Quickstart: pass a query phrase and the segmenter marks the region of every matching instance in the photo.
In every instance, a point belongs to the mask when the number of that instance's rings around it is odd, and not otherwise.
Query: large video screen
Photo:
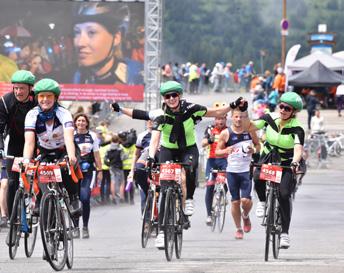
[[[11,90],[10,78],[15,71],[21,69],[29,70],[35,74],[37,80],[44,78],[52,78],[60,83],[62,89],[61,100],[100,100],[142,101],[144,89],[143,81],[144,69],[144,2],[84,2],[29,0],[1,0],[0,22],[0,96]]]

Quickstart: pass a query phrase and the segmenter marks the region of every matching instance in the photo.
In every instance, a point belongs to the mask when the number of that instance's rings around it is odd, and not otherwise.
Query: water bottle
[[[132,178],[128,178],[127,181],[126,188],[125,186],[125,191],[128,192],[131,190],[133,182],[133,179]]]

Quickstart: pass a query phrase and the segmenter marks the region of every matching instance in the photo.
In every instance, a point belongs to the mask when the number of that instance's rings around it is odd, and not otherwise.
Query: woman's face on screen
[[[74,27],[74,46],[76,47],[78,56],[78,61],[80,66],[91,66],[96,64],[102,61],[107,57],[111,50],[112,46],[118,44],[120,37],[120,32],[114,36],[102,25],[98,23],[94,22],[86,22],[84,23],[76,24]]]

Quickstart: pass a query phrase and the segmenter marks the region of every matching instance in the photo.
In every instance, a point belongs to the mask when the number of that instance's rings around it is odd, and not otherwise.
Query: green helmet
[[[35,77],[30,71],[24,70],[18,70],[12,75],[11,82],[14,83],[21,83],[30,85],[34,85],[35,81]]]
[[[54,80],[47,78],[41,80],[36,83],[33,89],[35,96],[42,92],[50,92],[54,93],[57,97],[60,95],[61,91],[58,83]]]
[[[297,93],[293,92],[286,92],[281,96],[280,101],[290,105],[295,109],[299,111],[301,111],[303,108],[303,103],[301,97]]]
[[[168,81],[163,83],[162,82],[160,89],[160,94],[163,96],[168,93],[175,92],[179,94],[182,94],[183,92],[183,88],[181,84],[175,81]]]

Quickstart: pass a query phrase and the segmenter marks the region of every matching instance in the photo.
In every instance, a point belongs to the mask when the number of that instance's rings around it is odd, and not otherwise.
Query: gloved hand
[[[154,166],[155,161],[154,158],[150,157],[148,157],[146,163],[146,167],[150,169]]]
[[[291,166],[292,172],[295,174],[298,170],[300,165],[299,162],[292,162],[290,166]]]
[[[238,107],[243,99],[244,98],[240,97],[234,102],[231,102],[230,104],[230,108],[234,109]]]
[[[121,110],[121,109],[118,103],[116,102],[115,102],[111,104],[111,106],[114,112],[120,112]]]
[[[245,112],[247,110],[248,106],[248,102],[246,101],[244,101],[243,105],[239,106],[239,108],[241,112]]]
[[[213,144],[215,140],[215,136],[213,135],[209,135],[208,140],[208,144]]]

